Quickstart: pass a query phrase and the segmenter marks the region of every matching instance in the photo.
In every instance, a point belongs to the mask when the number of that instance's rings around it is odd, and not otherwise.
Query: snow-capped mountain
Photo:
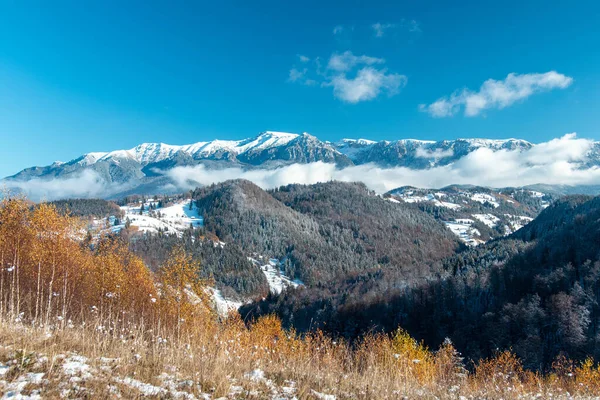
[[[483,147],[496,151],[501,150],[527,150],[533,147],[532,143],[517,139],[498,140],[482,139],[464,139],[437,141],[430,141],[410,139],[404,139],[393,141],[382,141],[378,142],[362,139],[355,140],[345,139],[335,145],[337,150],[346,155],[356,164],[374,163],[382,167],[389,167],[400,166],[418,169],[428,168],[441,165],[447,165],[476,150]]]
[[[131,193],[152,193],[168,191],[172,182],[166,173],[177,167],[191,167],[202,165],[206,171],[221,170],[234,167],[244,170],[271,169],[287,165],[320,162],[332,164],[339,168],[355,165],[372,164],[382,168],[403,167],[418,170],[448,165],[483,147],[493,151],[527,151],[537,145],[518,139],[497,140],[481,139],[464,139],[437,141],[406,139],[391,141],[375,141],[363,139],[344,139],[338,142],[322,141],[307,133],[301,134],[267,131],[255,137],[242,140],[216,140],[185,145],[173,145],[162,143],[145,143],[128,150],[119,150],[107,152],[91,152],[67,162],[58,161],[48,166],[28,168],[2,181],[4,185],[18,189],[25,187],[27,182],[43,183],[65,178],[101,182],[104,187],[100,193],[78,193],[82,197],[97,196],[106,197]],[[591,152],[588,163],[600,166],[600,147],[596,146]],[[56,186],[51,183],[48,192]]]

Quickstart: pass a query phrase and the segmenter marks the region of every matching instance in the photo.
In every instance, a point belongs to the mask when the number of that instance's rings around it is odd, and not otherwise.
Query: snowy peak
[[[527,141],[520,139],[508,138],[510,139],[488,139],[475,138],[471,139],[458,139],[458,141],[462,141],[466,142],[475,147],[484,147],[496,149],[502,149],[525,148],[529,148],[533,146],[533,144]]]
[[[86,154],[80,162],[83,165],[90,165],[100,161],[116,161],[126,159],[132,160],[144,165],[159,162],[170,158],[180,151],[189,155],[195,158],[203,158],[221,152],[231,153],[237,155],[243,154],[247,152],[260,151],[286,145],[300,136],[299,134],[280,132],[266,131],[256,137],[237,141],[231,140],[215,140],[207,142],[199,142],[188,145],[171,145],[163,143],[144,143],[128,150],[119,150],[108,152],[96,152]]]
[[[333,164],[338,168],[344,168],[349,166],[371,164],[381,168],[393,168],[400,167],[418,170],[450,165],[471,153],[482,149],[514,151],[528,150],[536,146],[524,140],[513,139],[501,140],[479,139],[464,139],[437,141],[405,139],[375,141],[362,138],[358,139],[347,138],[337,142],[324,141],[307,133],[294,133],[274,131],[265,131],[254,137],[241,140],[213,140],[184,145],[174,145],[163,143],[144,143],[129,149],[106,152],[91,152],[65,163],[25,169],[4,181],[20,182],[12,186],[20,188],[23,182],[40,179],[82,178],[84,172],[90,172],[84,177],[108,184],[117,194],[142,193],[154,193],[171,179],[166,172],[179,167],[186,168],[202,165],[206,169],[214,170],[228,168],[253,169],[272,169],[295,164],[305,164],[319,162]],[[600,149],[589,156],[588,165],[600,165]]]
[[[298,155],[303,154],[296,162],[307,162],[318,161],[342,163],[343,165],[373,163],[383,166],[407,166],[417,168],[430,167],[439,164],[440,159],[445,159],[446,164],[470,152],[483,147],[495,150],[529,149],[534,145],[526,141],[517,139],[498,140],[484,139],[463,139],[440,141],[431,141],[412,139],[401,139],[393,141],[376,141],[365,139],[353,139],[347,138],[335,143],[321,141],[316,137],[306,133],[301,134],[273,131],[265,131],[255,137],[241,140],[217,140],[193,143],[188,145],[171,145],[163,143],[144,143],[127,150],[117,150],[109,152],[91,152],[71,162],[86,168],[102,161],[117,164],[125,160],[137,163],[143,166],[171,159],[180,151],[195,160],[213,159],[244,160],[253,160],[253,166],[266,161],[274,161],[273,157],[280,157],[282,161],[289,163]],[[264,152],[269,152],[272,156],[264,158],[260,156]],[[284,148],[291,148],[288,152],[279,152]],[[52,165],[60,167],[61,163]]]
[[[243,153],[247,151],[256,151],[285,145],[299,137],[299,135],[297,134],[281,132],[267,131],[254,138],[248,139],[241,141],[237,147],[238,153]]]
[[[361,139],[354,139],[344,138],[339,142],[335,144],[339,147],[348,146],[368,146],[376,144],[378,142],[371,140],[365,139],[359,138]]]

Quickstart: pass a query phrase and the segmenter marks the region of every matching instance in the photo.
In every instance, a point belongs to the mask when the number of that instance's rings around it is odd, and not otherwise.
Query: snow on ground
[[[434,206],[440,207],[444,207],[452,209],[459,209],[461,206],[457,204],[442,201],[437,198],[438,197],[442,198],[444,194],[442,193],[429,194],[422,196],[414,195],[414,192],[408,190],[408,192],[397,195],[400,199],[407,203],[432,202]],[[395,202],[399,201],[390,197],[388,200]]]
[[[241,307],[243,303],[238,301],[227,299],[222,295],[221,291],[215,288],[208,288],[208,290],[214,303],[217,313],[222,316],[227,316],[231,312],[237,310]]]
[[[547,201],[543,200],[543,198],[545,195],[544,193],[537,191],[529,191],[532,197],[542,199],[541,203],[541,207],[544,208],[548,207],[550,203]]]
[[[533,218],[528,217],[524,216],[520,216],[508,214],[505,214],[509,222],[511,228],[513,232],[518,230],[533,220]]]
[[[180,236],[183,231],[191,227],[195,228],[203,226],[203,218],[194,206],[190,210],[190,204],[191,200],[186,200],[174,204],[170,206],[149,211],[150,205],[157,207],[157,202],[148,202],[144,203],[144,210],[140,216],[140,210],[141,204],[124,206],[121,208],[125,215],[120,225],[116,225],[111,229],[117,232],[124,227],[124,223],[128,218],[132,226],[136,226],[141,231],[155,233],[159,230],[176,234]]]
[[[530,191],[530,194],[534,197],[541,198],[545,196],[545,194],[541,192],[537,191]]]
[[[471,199],[478,202],[482,204],[489,203],[495,208],[499,207],[499,204],[494,196],[484,193],[476,193],[472,194]]]
[[[134,373],[120,375],[121,367],[127,367],[127,360],[102,357],[88,358],[75,352],[64,354],[59,354],[50,361],[42,353],[31,353],[30,356],[35,363],[32,367],[36,372],[26,372],[18,370],[22,361],[15,352],[5,363],[0,365],[0,390],[0,399],[39,400],[45,398],[106,398],[109,392],[111,398],[151,398],[191,400],[196,399],[214,399],[214,395],[205,391],[197,379],[184,375],[174,368],[166,368],[169,372],[163,371],[145,381]],[[297,399],[300,395],[297,383],[289,380],[280,381],[276,380],[277,376],[270,376],[260,368],[248,372],[238,379],[228,376],[229,386],[228,393],[221,399],[250,398],[259,398],[283,400]],[[312,391],[313,396],[320,399],[335,400],[335,396]],[[136,354],[134,363],[144,356]],[[77,367],[72,368],[74,362]]]
[[[248,259],[255,265],[259,267],[266,277],[269,285],[270,291],[275,294],[281,293],[285,288],[290,287],[294,288],[304,284],[299,280],[292,280],[284,274],[284,272],[281,267],[281,262],[276,259],[271,259],[265,264],[258,260],[251,258]],[[262,257],[258,258],[262,260]]]
[[[482,240],[476,238],[476,236],[480,236],[480,232],[476,229],[471,226],[474,221],[470,219],[457,219],[453,221],[444,221],[445,225],[456,235],[465,243],[470,246],[475,246],[479,244],[484,243]]]
[[[500,220],[499,218],[491,214],[472,214],[473,217],[481,222],[491,228],[493,228],[497,225]]]

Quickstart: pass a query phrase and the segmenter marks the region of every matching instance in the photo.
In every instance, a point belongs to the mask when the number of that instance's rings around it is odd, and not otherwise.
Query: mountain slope
[[[205,229],[212,232],[225,242],[234,242],[245,251],[280,259],[287,276],[302,280],[308,285],[322,284],[334,278],[356,272],[382,268],[401,271],[407,275],[425,274],[429,265],[449,255],[460,246],[457,239],[438,222],[418,210],[399,207],[386,201],[367,190],[363,184],[345,183],[330,183],[305,186],[297,185],[288,186],[276,191],[266,192],[250,182],[239,180],[197,189],[193,194],[197,206],[204,218]],[[306,208],[307,202],[318,198],[314,208]]]
[[[411,187],[401,187],[388,192],[383,196],[391,201],[412,204],[416,207],[443,222],[462,240],[469,245],[477,245],[492,239],[508,235],[526,225],[559,196],[555,194],[547,194],[537,191],[518,188],[491,189],[482,187],[454,185],[440,189],[422,189]]]
[[[368,331],[389,331],[401,326],[431,346],[437,346],[448,336],[463,354],[472,359],[491,356],[498,350],[511,348],[523,361],[527,368],[545,370],[561,354],[580,360],[587,355],[599,358],[600,309],[600,197],[566,197],[547,207],[533,222],[515,233],[454,255],[445,260],[441,269],[424,280],[407,281],[390,271],[372,271],[329,282],[327,286],[291,291],[255,304],[244,306],[242,312],[246,318],[256,315],[276,313],[282,317],[287,326],[293,326],[302,331],[320,328],[332,334],[351,338]]]

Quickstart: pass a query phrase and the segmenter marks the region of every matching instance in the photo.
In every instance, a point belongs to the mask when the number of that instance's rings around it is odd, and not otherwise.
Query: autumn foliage
[[[600,394],[600,368],[591,358],[579,364],[563,358],[558,359],[551,370],[544,374],[527,371],[511,351],[499,352],[495,357],[472,363],[465,362],[449,340],[436,349],[430,349],[400,328],[392,334],[370,334],[352,343],[332,338],[319,331],[303,335],[284,329],[278,317],[268,315],[253,321],[242,321],[238,313],[220,321],[212,309],[208,288],[212,283],[198,279],[200,266],[180,248],[176,248],[155,275],[118,238],[95,237],[92,244],[78,219],[62,215],[50,204],[33,205],[21,198],[6,198],[0,202],[0,340],[6,341],[13,326],[27,327],[30,332],[54,332],[53,338],[40,341],[46,350],[51,339],[57,347],[66,345],[103,356],[109,353],[124,360],[133,353],[146,361],[133,365],[127,374],[155,376],[167,365],[202,386],[211,388],[215,396],[228,394],[233,382],[240,382],[250,371],[261,369],[278,382],[293,381],[298,385],[299,398],[314,398],[313,391],[335,393],[340,397],[373,399],[386,398],[517,398],[530,397],[547,398],[554,394],[593,396]],[[13,332],[24,335],[21,327]]]
[[[193,321],[193,317],[211,308],[197,276],[197,266],[180,250],[176,251],[157,277],[147,269],[143,262],[129,251],[127,245],[116,238],[100,237],[91,245],[82,224],[77,218],[60,214],[52,204],[32,205],[22,198],[5,198],[0,204],[0,314],[10,321],[23,322],[54,329],[90,321],[102,329],[116,332],[143,324],[146,329],[167,334],[187,328],[186,320]]]

